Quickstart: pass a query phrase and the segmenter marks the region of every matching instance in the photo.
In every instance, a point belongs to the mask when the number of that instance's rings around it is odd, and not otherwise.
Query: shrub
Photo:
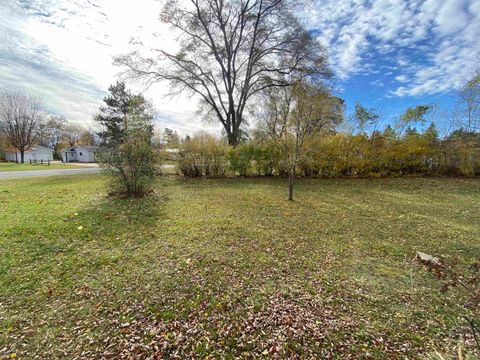
[[[447,175],[476,176],[480,175],[480,140],[472,135],[470,140],[456,138],[444,140],[431,139],[425,134],[412,133],[400,138],[391,138],[376,132],[373,137],[363,134],[351,135],[344,133],[332,133],[313,138],[305,144],[304,152],[298,162],[298,174],[309,177],[337,177],[341,176],[352,177],[376,177],[414,175]],[[282,175],[282,168],[283,160],[282,153],[273,147],[271,161],[275,174]],[[267,147],[266,142],[256,146],[261,149]]]
[[[252,169],[252,163],[255,159],[259,157],[258,149],[255,145],[251,144],[241,144],[236,147],[229,150],[228,155],[228,159],[231,167],[234,173],[237,173],[241,176],[246,176],[248,172]]]
[[[204,133],[199,133],[193,137],[184,141],[178,154],[178,166],[179,170],[182,175],[191,177],[206,176],[218,177],[225,176],[228,165],[227,154],[229,150],[228,145],[211,135]]]
[[[101,150],[97,158],[100,165],[110,178],[113,189],[112,193],[130,196],[142,196],[150,192],[156,173],[159,157],[153,146],[153,120],[155,112],[151,103],[140,94],[136,95],[127,90],[124,83],[118,82],[109,88],[110,94],[104,98],[105,106],[101,106],[95,119],[101,126],[102,131],[98,133],[101,143]]]
[[[146,129],[134,129],[136,130],[126,131],[123,142],[117,146],[110,146],[103,149],[98,155],[98,160],[104,171],[110,175],[111,185],[112,189],[111,193],[118,193],[130,196],[142,196],[150,192],[152,184],[154,180],[158,164],[158,155],[154,149],[150,141],[151,137],[151,132]]]
[[[255,145],[254,160],[254,165],[256,170],[259,175],[270,176],[274,174],[279,158],[280,158],[278,149],[273,142],[265,142],[267,143]]]

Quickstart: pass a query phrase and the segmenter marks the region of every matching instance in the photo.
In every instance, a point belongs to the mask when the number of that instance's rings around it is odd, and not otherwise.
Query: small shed
[[[32,162],[49,161],[53,161],[53,150],[49,148],[38,145],[32,145],[29,149],[24,152],[24,162],[26,163],[32,161]],[[21,160],[21,152],[13,148],[5,150],[5,160],[9,161],[13,161],[20,162]]]
[[[91,163],[96,162],[96,156],[99,150],[99,146],[85,145],[79,145],[62,150],[62,162],[74,162]]]

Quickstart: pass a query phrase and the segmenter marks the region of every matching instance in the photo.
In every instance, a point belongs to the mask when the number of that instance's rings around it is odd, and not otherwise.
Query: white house
[[[32,145],[29,149],[24,152],[24,162],[27,163],[31,161],[34,162],[49,161],[53,161],[53,150],[49,148],[38,145]],[[16,161],[21,162],[21,153],[17,150],[12,148],[5,151],[5,160],[10,161]]]
[[[99,146],[79,145],[66,149],[62,150],[62,162],[83,162],[87,163],[96,162],[96,155],[99,150]]]

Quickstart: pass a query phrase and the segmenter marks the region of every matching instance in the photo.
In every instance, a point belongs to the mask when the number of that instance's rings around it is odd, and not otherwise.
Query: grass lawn
[[[416,249],[467,265],[480,255],[480,181],[456,179],[314,180],[299,181],[296,190],[297,201],[288,203],[286,181],[281,179],[181,179],[176,177],[160,180],[152,198],[127,200],[106,198],[104,178],[98,174],[71,177],[34,178],[12,181],[0,179],[0,357],[16,354],[17,358],[144,358],[155,353],[158,358],[395,358],[420,358],[439,352],[456,355],[455,348],[467,330],[463,318],[462,300],[455,290],[442,295],[438,280],[413,260]],[[466,350],[474,357],[472,339],[467,338]]]
[[[22,171],[37,170],[50,170],[65,169],[80,168],[84,168],[85,166],[78,165],[74,165],[58,163],[51,163],[49,166],[47,163],[43,164],[38,164],[32,165],[28,163],[21,164],[17,164],[13,162],[0,162],[0,172]]]

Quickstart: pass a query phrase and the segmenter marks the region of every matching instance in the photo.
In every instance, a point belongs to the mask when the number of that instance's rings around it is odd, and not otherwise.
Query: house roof
[[[100,147],[95,145],[79,145],[76,147],[84,149],[88,151],[95,151],[99,150]]]
[[[47,147],[46,147],[39,145],[32,145],[28,150],[27,148],[26,152],[45,151],[49,151],[53,152],[53,150]],[[7,152],[15,153],[15,151],[19,151],[14,148],[15,147],[11,147],[7,149],[4,151]]]
[[[30,150],[32,151],[43,150],[54,151],[50,148],[38,145],[33,145]]]
[[[81,148],[87,151],[99,151],[100,147],[99,146],[91,145],[78,145],[73,147],[65,149],[62,149],[62,152],[66,152],[73,151],[77,148]]]

